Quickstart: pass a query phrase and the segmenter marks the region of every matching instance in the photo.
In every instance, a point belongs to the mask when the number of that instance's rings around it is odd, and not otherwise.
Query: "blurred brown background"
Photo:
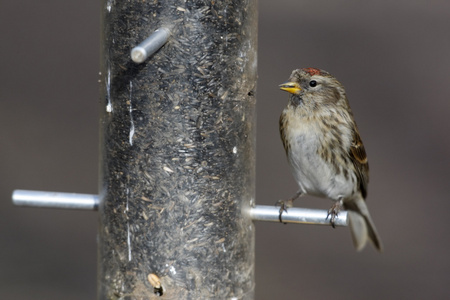
[[[385,254],[377,254],[370,245],[361,253],[354,252],[348,229],[268,223],[256,223],[256,299],[444,299],[450,297],[450,201],[448,193],[450,174],[450,1],[329,1],[259,0],[259,58],[257,158],[257,204],[272,205],[279,199],[291,196],[297,187],[290,174],[278,134],[278,116],[287,102],[287,94],[278,90],[278,84],[286,80],[294,67],[318,67],[327,70],[337,77],[345,86],[369,156],[371,175],[368,203],[385,245]],[[98,109],[99,29],[100,4],[96,1],[3,1],[0,6],[0,299],[96,299],[96,213],[12,207],[10,196],[13,188],[97,194]],[[305,198],[295,205],[328,209],[330,202],[322,199]]]

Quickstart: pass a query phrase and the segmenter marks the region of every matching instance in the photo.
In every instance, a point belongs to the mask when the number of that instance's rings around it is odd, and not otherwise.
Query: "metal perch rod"
[[[50,208],[75,209],[80,210],[97,210],[99,201],[97,195],[87,194],[69,193],[23,190],[14,190],[12,196],[13,204],[19,206]]]
[[[154,32],[146,39],[137,46],[131,50],[131,56],[132,60],[136,63],[140,63],[144,62],[147,58],[153,54],[163,46],[167,42],[170,35],[170,28],[161,27]]]
[[[309,224],[316,225],[330,225],[330,221],[331,220],[327,219],[328,211],[326,210],[315,209],[301,208],[289,208],[287,212],[283,212],[282,217],[283,223]],[[279,208],[274,206],[270,206],[256,205],[250,209],[250,216],[253,221],[262,221],[279,222]],[[335,221],[335,226],[347,226],[348,224],[346,211],[341,211]]]
[[[98,210],[99,197],[97,195],[87,194],[66,193],[22,190],[15,190],[12,195],[13,203],[18,206],[38,207],[49,208],[75,209],[82,210]],[[284,223],[308,224],[319,225],[331,225],[327,217],[327,210],[300,208],[290,208],[288,211],[283,213],[282,219]],[[274,206],[257,205],[249,209],[252,221],[260,221],[279,222],[279,208]],[[341,211],[334,225],[339,226],[347,226],[347,211]]]

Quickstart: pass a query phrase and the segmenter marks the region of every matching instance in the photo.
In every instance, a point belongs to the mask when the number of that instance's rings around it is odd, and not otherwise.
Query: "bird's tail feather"
[[[351,203],[353,205],[345,205],[348,210],[349,225],[354,245],[357,251],[359,251],[363,249],[368,239],[370,239],[374,245],[377,250],[381,252],[383,251],[383,246],[374,224],[369,213],[367,206],[364,199],[360,198]]]

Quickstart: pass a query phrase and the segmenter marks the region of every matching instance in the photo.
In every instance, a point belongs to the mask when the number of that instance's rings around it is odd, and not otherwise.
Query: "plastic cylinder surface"
[[[254,203],[255,183],[255,110],[257,23],[257,0],[193,1],[176,0],[156,1],[128,0],[103,0],[102,7],[101,89],[99,211],[98,299],[254,299],[254,227],[247,209]],[[167,43],[141,64],[137,64],[130,59],[130,50],[146,39],[152,32],[161,27],[170,28],[171,35]]]

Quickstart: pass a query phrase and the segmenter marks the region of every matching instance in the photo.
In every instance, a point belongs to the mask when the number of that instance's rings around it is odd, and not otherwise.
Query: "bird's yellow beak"
[[[294,82],[287,82],[280,85],[279,84],[280,89],[288,92],[294,94],[298,94],[301,90],[300,86],[298,83]]]

